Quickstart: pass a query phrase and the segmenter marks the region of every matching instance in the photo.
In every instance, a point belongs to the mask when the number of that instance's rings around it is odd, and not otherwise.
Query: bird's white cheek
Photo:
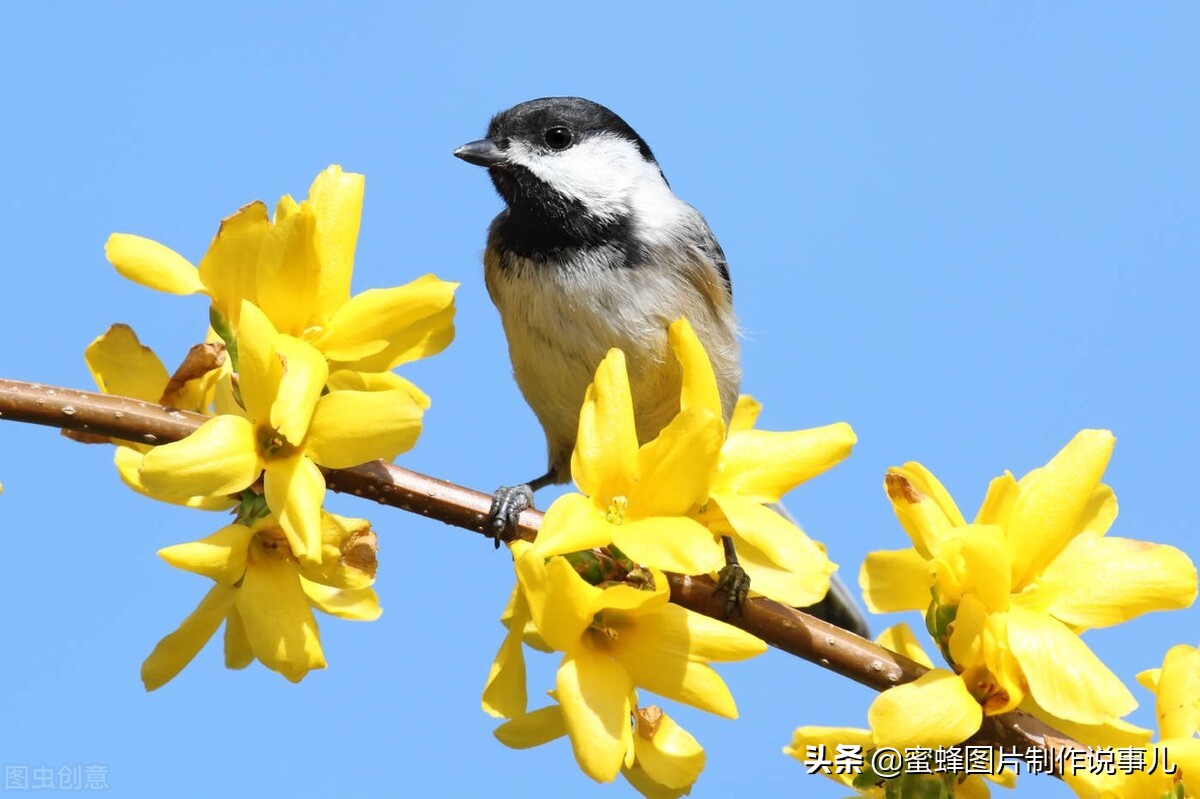
[[[652,195],[658,187],[670,194],[656,166],[644,160],[632,142],[618,137],[596,136],[587,139],[564,151],[546,153],[536,152],[523,143],[513,143],[510,152],[511,160],[525,167],[538,178],[566,197],[578,201],[591,214],[604,219],[614,219],[630,213],[638,195],[647,189]]]

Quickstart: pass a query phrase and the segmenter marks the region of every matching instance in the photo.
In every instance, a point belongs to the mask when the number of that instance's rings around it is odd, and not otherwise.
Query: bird
[[[483,258],[485,285],[502,321],[516,383],[544,430],[547,449],[547,471],[528,482],[496,490],[489,521],[496,544],[515,529],[520,512],[533,506],[533,492],[547,485],[568,482],[581,405],[597,367],[612,347],[625,352],[639,441],[651,441],[679,410],[680,368],[668,347],[668,324],[683,316],[688,319],[712,362],[726,423],[738,398],[742,376],[738,324],[733,308],[733,288],[725,254],[701,212],[675,195],[649,145],[625,120],[601,104],[579,97],[546,97],[523,102],[492,116],[485,137],[457,147],[454,156],[485,169],[505,206],[490,224]],[[750,585],[729,538],[724,539],[727,566],[719,573],[719,589],[727,592],[727,608],[739,609]],[[865,630],[865,623],[844,586],[840,586],[846,629]]]

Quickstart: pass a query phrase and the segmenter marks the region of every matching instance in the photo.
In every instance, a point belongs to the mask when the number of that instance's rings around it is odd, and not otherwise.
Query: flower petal
[[[1014,709],[1026,699],[1027,687],[1019,662],[1009,647],[1008,632],[1009,612],[989,613],[977,594],[969,593],[963,597],[955,612],[946,647],[955,666],[962,671],[962,678],[977,700],[983,704],[988,716]]]
[[[686,789],[695,782],[703,770],[706,758],[704,750],[694,737],[680,726],[669,716],[660,711],[654,724],[645,723],[643,714],[656,708],[643,708],[638,710],[634,741],[636,756],[636,767],[640,767],[648,778],[660,786],[677,791]]]
[[[280,223],[295,214],[300,212],[301,205],[289,194],[282,195],[276,206],[273,221],[276,224]]]
[[[1200,649],[1185,645],[1177,645],[1168,650],[1164,658],[1156,690],[1156,708],[1161,738],[1192,738],[1200,729]]]
[[[139,472],[139,482],[153,496],[183,498],[234,494],[251,485],[263,468],[257,452],[252,425],[245,419],[234,416],[219,416],[208,420],[187,437],[179,441],[156,447],[144,455]]]
[[[1072,631],[1057,620],[1014,604],[1008,614],[1008,642],[1021,667],[1029,687],[1029,694],[1050,714],[1083,724],[1098,724],[1125,716],[1137,706],[1137,702],[1121,682]]]
[[[831,575],[837,569],[824,555],[795,569],[781,567],[773,559],[740,536],[735,539],[738,560],[751,580],[752,592],[793,607],[806,608],[819,602],[828,594]]]
[[[1019,487],[1011,472],[1006,471],[1002,476],[995,478],[991,481],[986,495],[975,520],[975,524],[989,524],[1002,526],[1006,524],[1009,512],[1019,493]]]
[[[321,265],[316,246],[316,217],[310,204],[306,201],[282,218],[277,218],[264,240],[259,254],[257,296],[258,304],[280,332],[300,337],[316,311],[317,290],[321,274]]]
[[[244,624],[235,606],[231,606],[226,622],[224,641],[225,666],[230,669],[240,669],[244,668],[254,661],[254,655],[247,637]]]
[[[421,431],[422,410],[404,391],[335,391],[321,397],[316,405],[304,450],[318,463],[328,468],[348,468],[377,459],[390,460],[413,447]]]
[[[414,404],[424,410],[428,410],[431,404],[428,396],[410,381],[392,372],[364,372],[340,369],[330,373],[327,383],[328,388],[332,391],[350,390],[365,391],[384,391],[397,390],[405,392]]]
[[[1027,698],[1020,706],[1021,710],[1027,712],[1055,729],[1066,737],[1092,747],[1115,747],[1144,746],[1154,736],[1151,731],[1115,718],[1101,725],[1084,725],[1049,714],[1031,698]]]
[[[508,622],[508,631],[491,665],[481,700],[482,709],[492,717],[517,719],[525,714],[527,706],[526,671],[522,648],[522,635],[530,616],[529,608],[520,589],[516,588],[513,593],[512,615]],[[497,737],[503,742],[507,743],[496,730]],[[553,707],[554,713],[558,715],[558,707]]]
[[[240,580],[245,570],[247,551],[252,534],[251,529],[243,524],[231,524],[200,540],[162,548],[157,554],[173,567],[208,577],[219,583],[233,584]]]
[[[237,335],[238,367],[238,388],[247,413],[255,422],[270,422],[271,408],[283,376],[284,368],[274,346],[278,334],[273,324],[259,307],[248,301],[242,301],[240,313],[240,319]]]
[[[338,309],[314,343],[330,361],[354,364],[387,352],[386,360],[373,359],[368,362],[374,369],[359,368],[368,371],[381,371],[397,364],[392,363],[398,356],[404,362],[437,354],[453,340],[454,293],[459,284],[445,281],[429,274],[401,286],[383,289],[371,289],[353,296]]]
[[[718,674],[708,665],[673,656],[647,647],[629,648],[622,646],[614,654],[633,679],[635,685],[659,695],[726,718],[737,719],[738,713],[735,702],[727,686]]]
[[[920,554],[929,559],[936,542],[952,529],[965,524],[965,520],[950,495],[934,475],[918,462],[908,462],[902,467],[891,467],[885,477],[885,489],[893,505],[894,512]]]
[[[705,409],[719,416],[723,413],[715,375],[708,355],[691,325],[686,318],[682,317],[670,324],[668,331],[668,342],[681,367],[680,411],[692,408]]]
[[[300,586],[300,578],[294,566],[283,559],[266,557],[253,559],[248,566],[245,578],[237,596],[236,605],[243,621],[247,638],[256,658],[269,668],[280,673],[290,681],[299,682],[310,670],[325,667],[316,623],[306,595]]]
[[[169,379],[168,371],[151,349],[141,344],[132,328],[123,324],[114,324],[102,335],[94,340],[85,351],[85,360],[99,390],[104,393],[130,397],[158,404]]]
[[[592,502],[581,494],[569,493],[558,497],[545,513],[534,544],[535,551],[543,557],[581,551],[606,546],[612,542],[612,533],[618,527],[607,522]]]
[[[623,632],[619,645],[635,660],[655,652],[664,657],[698,662],[717,661],[727,662],[744,660],[765,653],[767,645],[755,636],[729,624],[691,611],[674,604],[667,603],[647,614],[638,616],[635,625]]]
[[[625,494],[634,476],[638,455],[638,442],[634,418],[632,397],[623,352],[613,348],[596,370],[594,381],[587,390],[581,412],[575,448],[571,460],[571,473],[576,484],[584,494],[606,503],[615,496]]]
[[[1007,609],[1012,588],[1011,565],[1008,555],[1007,541],[1002,528],[992,525],[968,525],[959,529],[953,536],[961,546],[962,572],[958,577],[963,590],[976,592],[988,611],[999,612]]]
[[[290,444],[299,445],[306,435],[328,375],[328,366],[322,355],[312,345],[286,335],[280,335],[275,340],[275,347],[284,369],[270,413],[270,425]]]
[[[305,455],[271,460],[265,467],[264,492],[268,507],[272,510],[285,533],[294,555],[308,563],[315,563],[321,552],[321,512],[326,486],[324,478],[315,463]]]
[[[1105,627],[1124,622],[1150,611],[1184,608],[1190,606],[1197,596],[1197,570],[1187,555],[1174,547],[1086,532],[1073,539],[1045,569],[1037,581],[1037,589],[1051,597],[1047,612],[1076,629]]]
[[[731,434],[722,451],[715,484],[720,486],[721,493],[733,493],[760,503],[778,502],[782,496],[800,484],[830,469],[849,456],[856,441],[852,428],[847,423],[838,423],[818,428],[786,432],[751,430]]]
[[[1161,675],[1161,668],[1154,668],[1141,671],[1136,676],[1137,681],[1145,688],[1153,693],[1157,694],[1159,682]]]
[[[325,613],[345,620],[356,621],[373,621],[378,619],[382,613],[377,593],[371,588],[351,589],[338,588],[307,580],[302,575],[301,585],[312,604],[319,610]]]
[[[106,257],[123,277],[147,287],[172,294],[183,295],[203,292],[204,288],[196,268],[188,261],[172,249],[152,240],[131,234],[115,233],[109,237],[105,247]]]
[[[231,608],[237,591],[230,586],[218,584],[213,586],[198,606],[180,625],[176,630],[162,639],[142,665],[141,675],[146,691],[153,691],[171,680],[188,664],[210,639]]]
[[[264,203],[256,201],[242,207],[232,215],[223,219],[206,253],[198,265],[199,277],[212,297],[215,309],[235,330],[239,323],[242,300],[257,301],[257,264],[261,247],[270,232],[269,214]]]
[[[493,734],[503,745],[516,749],[525,749],[539,746],[566,735],[567,731],[561,708],[557,705],[550,705],[525,714],[515,716],[495,729]]]
[[[630,694],[633,688],[629,675],[621,665],[606,655],[584,648],[565,656],[557,672],[556,686],[563,717],[577,763],[585,774],[600,782],[612,781],[619,772],[627,751],[633,746],[630,716]]]
[[[888,689],[877,697],[868,711],[868,718],[876,745],[885,747],[948,746],[962,742],[975,733],[982,724],[982,708],[972,696],[959,676],[942,669],[933,669],[912,682]]]
[[[827,558],[823,547],[812,540],[791,520],[785,517],[774,509],[760,504],[756,501],[722,493],[713,496],[713,500],[720,508],[730,523],[737,538],[745,540],[772,559],[777,565],[786,570],[824,573],[826,581],[836,568]]]
[[[1090,498],[1081,515],[1080,524],[1081,530],[1102,535],[1107,532],[1115,520],[1118,513],[1118,506],[1114,493],[1108,485],[1100,484]]]
[[[818,726],[805,726],[795,729],[790,745],[783,749],[784,753],[803,763],[818,763],[810,758],[810,751],[822,751],[826,753],[836,753],[839,746],[858,747],[864,753],[874,747],[874,743],[871,731],[866,729]],[[835,773],[831,763],[827,770],[821,769],[822,773],[849,786],[854,775]],[[820,755],[824,758],[828,755]]]
[[[682,411],[652,440],[638,449],[636,465],[637,482],[632,485],[628,495],[631,512],[640,517],[655,516],[677,516],[686,514],[706,500],[724,437],[724,427],[720,415],[705,409],[694,408]]]
[[[750,395],[743,394],[739,396],[734,408],[728,427],[728,435],[731,436],[736,433],[752,429],[755,424],[763,406]]]
[[[550,646],[559,651],[579,649],[581,636],[593,621],[595,594],[601,590],[586,583],[562,557],[554,557],[547,562],[541,554],[532,548],[525,548],[523,554],[516,557],[515,564],[520,587],[526,598],[534,624],[541,635]]]
[[[899,623],[887,629],[876,638],[875,642],[885,648],[902,655],[932,670],[934,665],[917,640],[910,627],[905,623]]]
[[[319,563],[314,565],[300,564],[301,575],[307,580],[334,588],[355,590],[370,587],[374,582],[378,567],[378,540],[368,520],[344,517],[321,511],[321,533],[322,543]]]
[[[884,613],[927,609],[932,600],[930,592],[933,582],[928,563],[913,547],[903,550],[881,550],[868,553],[859,572],[859,583],[867,608],[873,613]]]
[[[224,377],[232,372],[224,344],[206,342],[194,345],[189,350],[164,387],[158,400],[160,404],[183,410],[192,410],[206,413],[208,406],[212,405],[217,391]]]
[[[141,483],[139,472],[143,459],[143,453],[134,447],[124,445],[115,447],[114,464],[122,481],[133,490],[145,496],[162,501],[202,510],[215,511],[227,510],[235,506],[238,502],[229,496],[201,497],[181,497],[154,495]]]
[[[309,191],[309,198],[316,216],[316,242],[321,268],[316,297],[316,318],[319,324],[327,319],[349,299],[356,246],[360,225],[365,182],[363,174],[344,172],[339,165],[331,165],[314,179]]]
[[[676,516],[661,516],[627,521],[619,525],[611,525],[612,542],[634,562],[659,569],[688,575],[707,574],[719,570],[724,564],[723,549],[715,536],[703,525],[691,518]]]
[[[1006,530],[1013,559],[1013,581],[1018,590],[1043,569],[1080,529],[1080,520],[1096,489],[1110,459],[1115,440],[1111,432],[1104,430],[1082,430],[1043,468],[1020,483],[1020,493],[1012,507]]]

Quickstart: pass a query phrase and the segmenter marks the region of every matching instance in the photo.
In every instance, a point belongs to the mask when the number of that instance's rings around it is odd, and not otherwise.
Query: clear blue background
[[[730,259],[745,338],[745,389],[765,402],[764,427],[789,430],[847,419],[861,439],[851,460],[793,494],[789,505],[853,581],[865,552],[907,544],[880,486],[886,467],[914,458],[931,467],[971,515],[991,476],[1041,465],[1082,426],[1112,427],[1119,441],[1108,477],[1122,504],[1115,534],[1177,544],[1198,555],[1192,506],[1196,476],[1198,183],[1200,14],[1189,4],[799,4],[460,3],[429,7],[303,3],[203,5],[26,4],[5,10],[0,87],[5,190],[0,193],[0,375],[90,388],[81,351],[113,321],[129,322],[171,364],[203,333],[204,301],[159,295],[121,280],[102,257],[110,231],[139,232],[198,260],[221,218],[250,199],[304,194],[313,175],[332,162],[369,176],[354,290],[401,283],[428,271],[460,282],[457,340],[446,353],[405,371],[434,397],[422,439],[403,464],[483,490],[537,473],[544,462],[541,434],[512,382],[500,325],[483,287],[479,262],[485,227],[500,205],[482,172],[449,156],[454,147],[481,134],[491,113],[537,95],[581,94],[613,107],[650,141],[676,191],[705,212]],[[195,606],[208,581],[166,567],[154,550],[212,532],[221,518],[155,504],[120,487],[106,447],[81,447],[44,428],[0,424],[0,513],[6,601],[0,613],[0,763],[14,766],[106,765],[112,796],[628,795],[627,786],[595,787],[576,770],[565,742],[523,753],[500,747],[478,703],[512,578],[507,558],[470,533],[339,496],[329,506],[372,517],[381,537],[383,619],[371,625],[326,620],[321,631],[330,668],[294,686],[259,666],[227,673],[216,641],[175,682],[148,696],[137,678],[141,659]],[[693,795],[836,796],[844,793],[779,753],[797,724],[863,725],[872,692],[774,651],[756,662],[723,668],[743,715],[736,724],[684,709],[676,715],[708,748],[709,766]],[[1198,610],[1153,616],[1086,638],[1127,682],[1176,642],[1197,643]],[[1023,796],[1064,796],[1061,784],[1028,778]],[[549,688],[553,662],[542,659],[533,676]],[[1149,703],[1134,718],[1153,724]]]

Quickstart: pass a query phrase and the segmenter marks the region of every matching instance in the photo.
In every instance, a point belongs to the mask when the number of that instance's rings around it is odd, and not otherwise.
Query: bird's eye
[[[556,126],[546,130],[544,134],[544,141],[551,149],[558,150],[566,149],[572,142],[572,134],[568,128],[560,126]]]

